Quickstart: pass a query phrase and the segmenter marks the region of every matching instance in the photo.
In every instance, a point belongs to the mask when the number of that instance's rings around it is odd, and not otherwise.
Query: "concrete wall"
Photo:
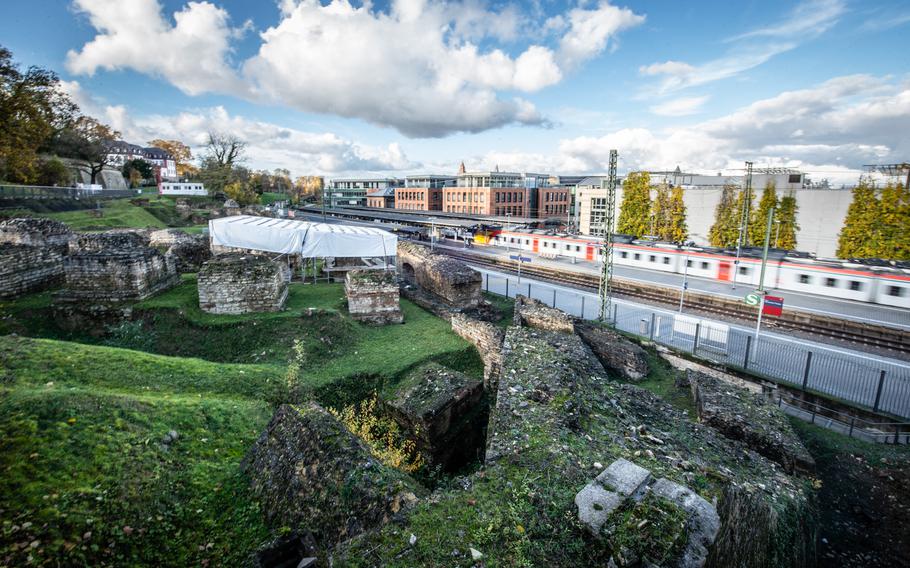
[[[798,206],[797,221],[800,228],[797,234],[797,250],[814,253],[821,257],[835,257],[838,238],[852,198],[852,191],[839,189],[800,189],[795,192]],[[684,191],[684,200],[687,210],[687,221],[690,240],[702,245],[708,244],[708,233],[714,221],[714,213],[721,196],[722,188],[692,189]],[[580,233],[587,235],[591,233],[591,198],[605,197],[605,189],[580,189],[578,193]],[[623,193],[622,187],[617,187],[615,216],[618,220]],[[755,208],[763,195],[763,187],[753,188]],[[778,198],[785,194],[782,190],[777,190]],[[652,192],[653,199],[656,192]]]

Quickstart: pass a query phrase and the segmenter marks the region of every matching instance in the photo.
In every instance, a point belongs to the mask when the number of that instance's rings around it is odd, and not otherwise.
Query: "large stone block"
[[[447,256],[431,252],[429,248],[409,242],[398,240],[397,261],[400,274],[407,283],[417,286],[426,292],[440,298],[452,307],[463,309],[475,308],[482,303],[482,278],[480,273],[461,262]]]
[[[74,236],[69,227],[61,222],[43,218],[29,218],[13,218],[0,221],[0,243],[17,244],[51,248],[60,253],[65,254],[69,242]]]
[[[402,323],[403,317],[400,307],[400,292],[396,276],[393,272],[384,270],[351,270],[346,273],[345,280],[345,291],[349,312],[354,319],[368,323],[379,325],[394,323]]]
[[[259,500],[270,524],[312,531],[321,546],[330,547],[387,522],[416,502],[423,492],[415,482],[400,472],[384,466],[373,457],[367,448],[334,417],[314,402],[299,406],[282,405],[244,459],[243,467],[250,477],[253,491]]]
[[[270,260],[264,256],[235,254],[217,256],[203,264],[197,279],[200,308],[204,311],[217,314],[236,314],[280,311],[284,309],[288,292],[289,271],[285,265]]]
[[[636,381],[644,378],[651,372],[644,349],[618,333],[598,325],[580,321],[576,325],[576,331],[582,339],[593,351],[605,368],[617,374],[624,379]]]

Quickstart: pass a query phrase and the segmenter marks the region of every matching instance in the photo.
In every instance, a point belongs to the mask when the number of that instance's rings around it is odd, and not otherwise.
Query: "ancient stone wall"
[[[485,430],[480,424],[486,420],[487,408],[483,401],[483,383],[440,365],[431,363],[420,367],[403,379],[385,405],[403,429],[416,435],[419,450],[428,456],[433,465],[437,465],[448,471],[455,470],[467,462],[476,460],[483,449]]]
[[[64,278],[64,268],[63,257],[58,247],[33,246],[22,244],[1,243],[0,248],[0,297],[15,297],[28,293],[42,290],[62,283]]]
[[[181,230],[169,228],[150,232],[149,237],[149,246],[167,248],[179,243],[189,242],[193,240],[193,236]]]
[[[513,325],[530,327],[547,331],[555,331],[565,333],[575,333],[574,317],[558,309],[550,307],[538,300],[519,295],[515,299],[513,317]]]
[[[70,255],[77,255],[97,253],[107,254],[146,249],[150,246],[149,232],[141,230],[125,229],[117,229],[98,233],[82,233],[77,235],[68,242],[68,251]]]
[[[180,273],[198,272],[204,263],[213,257],[206,238],[201,235],[193,235],[190,239],[175,243],[167,249],[165,255],[173,258],[177,269]]]
[[[496,392],[502,360],[502,345],[504,337],[504,330],[490,322],[480,320],[461,313],[452,314],[450,321],[453,332],[475,345],[484,363],[484,385],[489,392]]]
[[[363,444],[329,413],[314,402],[298,406],[282,405],[244,459],[243,467],[250,477],[253,492],[259,499],[268,521],[275,526],[297,527],[312,531],[321,546],[330,547],[386,523],[414,503],[423,492],[410,478],[378,462]]]
[[[792,428],[786,415],[765,397],[699,372],[687,371],[687,376],[700,420],[729,438],[741,441],[758,453],[778,463],[789,473],[796,471],[809,472],[814,471],[814,461]]]
[[[67,245],[73,234],[69,227],[63,223],[49,219],[39,218],[13,218],[0,221],[0,243],[19,244],[51,248],[61,253],[66,254]]]
[[[203,311],[219,314],[238,314],[256,312],[270,312],[283,310],[287,299],[289,275],[285,266],[262,256],[232,254],[217,256],[204,263],[198,274],[199,305]]]
[[[379,325],[394,323],[402,323],[403,317],[400,307],[399,286],[394,272],[383,270],[351,270],[346,273],[345,280],[345,291],[349,312],[354,319],[368,323]]]
[[[605,368],[617,374],[624,379],[636,381],[643,379],[651,372],[644,349],[618,333],[601,326],[585,322],[577,322],[576,331],[582,339],[593,351]]]
[[[443,255],[433,253],[426,247],[399,239],[397,251],[397,262],[400,276],[409,284],[418,286],[422,290],[440,298],[451,306],[461,309],[476,308],[482,301],[482,278],[480,273],[461,262]]]

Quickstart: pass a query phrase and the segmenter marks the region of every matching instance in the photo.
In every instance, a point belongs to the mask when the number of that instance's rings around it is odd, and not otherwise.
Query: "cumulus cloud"
[[[60,87],[79,105],[83,112],[99,118],[121,133],[124,140],[143,145],[154,138],[177,139],[189,145],[197,156],[203,153],[209,131],[230,132],[246,142],[247,166],[256,169],[286,168],[296,175],[313,174],[363,173],[390,172],[419,169],[421,164],[409,159],[399,144],[393,143],[383,147],[364,145],[329,132],[308,132],[231,114],[221,106],[186,111],[171,115],[135,115],[123,105],[108,105],[86,92],[78,82],[61,82]]]
[[[762,64],[779,54],[792,50],[802,43],[816,38],[834,26],[846,10],[844,0],[805,0],[793,8],[785,17],[769,26],[758,28],[726,39],[731,48],[720,57],[698,65],[677,61],[670,61],[643,66],[639,70],[642,75],[664,77],[655,90],[659,95],[732,77]]]
[[[230,64],[231,40],[244,30],[230,27],[229,13],[207,2],[191,2],[174,14],[174,24],[164,17],[157,0],[76,0],[76,6],[99,32],[93,40],[68,55],[68,69],[75,74],[91,74],[100,69],[130,69],[161,76],[191,95],[206,92],[228,93],[253,100],[287,105],[301,110],[362,119],[378,125],[390,126],[411,137],[440,137],[456,132],[477,132],[510,124],[549,125],[529,101],[506,92],[534,92],[562,81],[566,73],[603,52],[620,31],[640,24],[644,17],[603,0],[599,4],[571,9],[556,24],[546,26],[548,33],[535,37],[534,42],[509,52],[504,45],[528,40],[519,30],[534,24],[515,7],[489,8],[475,0],[448,3],[437,0],[393,0],[387,11],[376,9],[368,2],[355,6],[347,0],[332,0],[326,4],[313,0],[281,0],[279,22],[261,32],[258,54],[237,65]]]
[[[621,169],[673,169],[678,165],[684,170],[706,172],[741,169],[745,160],[751,160],[757,165],[801,168],[818,178],[827,177],[838,183],[855,182],[863,164],[904,161],[910,152],[910,141],[905,134],[910,127],[910,84],[898,84],[889,79],[864,75],[855,75],[835,78],[807,89],[789,91],[753,103],[721,117],[685,126],[677,126],[656,130],[641,128],[620,129],[601,136],[585,136],[560,140],[557,152],[551,155],[512,153],[495,153],[477,159],[486,163],[507,163],[515,169],[588,173],[603,172],[607,169],[610,148],[619,149]]]
[[[77,11],[87,15],[91,24],[100,33],[78,51],[70,50],[67,55],[66,65],[70,73],[92,75],[99,69],[111,70],[130,69],[164,78],[187,94],[196,95],[210,91],[232,92],[242,89],[242,84],[228,63],[231,39],[242,34],[249,25],[232,29],[229,15],[224,9],[207,2],[191,2],[173,15],[174,24],[164,18],[157,0],[75,0],[74,6]]]

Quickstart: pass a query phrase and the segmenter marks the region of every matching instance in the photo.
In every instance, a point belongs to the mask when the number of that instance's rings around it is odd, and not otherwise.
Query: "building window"
[[[798,282],[802,284],[809,284],[811,281],[810,276],[804,274],[800,274],[798,278]]]
[[[828,287],[836,287],[836,282],[838,281],[834,278],[826,278],[825,281],[825,286]]]
[[[905,292],[905,288],[898,286],[889,286],[887,293],[889,296],[898,297],[903,297]]]
[[[860,291],[862,288],[862,283],[859,281],[850,281],[849,286],[850,290],[855,291]]]
[[[788,179],[788,183],[794,184],[795,183],[801,183],[802,179],[801,178],[801,174],[790,174]]]

